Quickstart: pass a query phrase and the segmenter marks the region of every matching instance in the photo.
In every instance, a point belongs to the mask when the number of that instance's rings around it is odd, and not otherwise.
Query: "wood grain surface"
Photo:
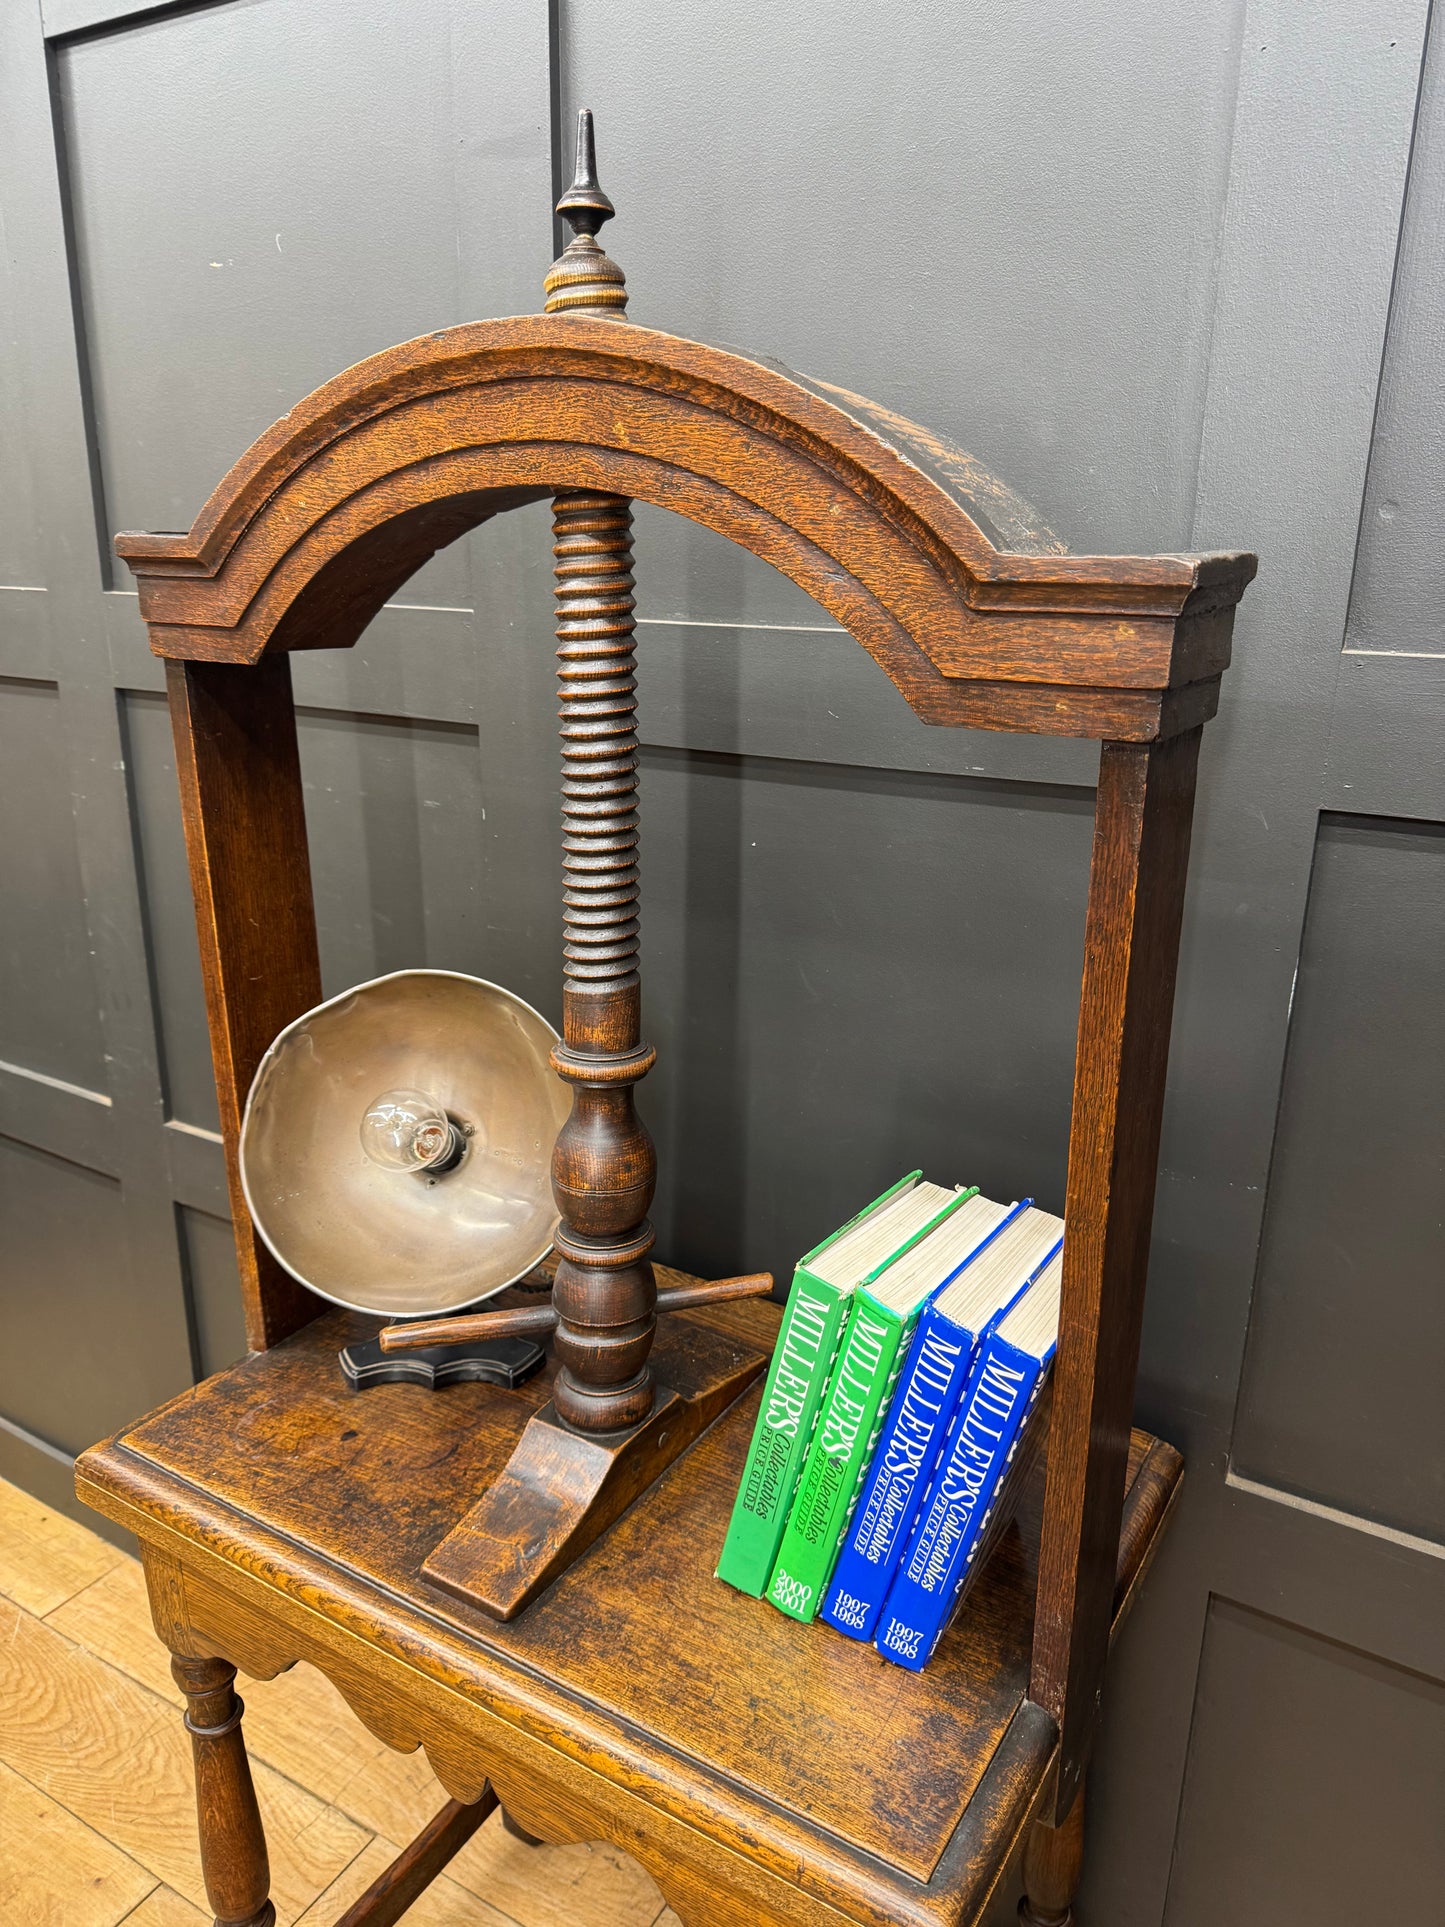
[[[1200,735],[1197,729],[1151,747],[1106,744],[1101,759],[1087,916],[1065,1215],[1067,1233],[1031,1694],[1061,1724],[1062,1742],[1055,1811],[1061,1819],[1082,1782],[1098,1717],[1109,1636],[1145,1288]]]
[[[321,980],[289,663],[278,658],[256,673],[214,664],[168,664],[167,686],[197,927],[248,1344],[260,1349],[314,1317],[320,1302],[277,1262],[252,1225],[240,1177],[239,1132],[246,1100],[260,1060],[279,1031],[321,1000]]]
[[[496,1796],[489,1789],[483,1799],[467,1806],[451,1800],[418,1832],[417,1836],[388,1863],[334,1922],[334,1927],[392,1927],[434,1881],[497,1806]]]
[[[110,1927],[133,1914],[133,1909],[155,1886],[154,1875],[6,1765],[0,1767],[0,1919],[22,1927]]]
[[[0,1691],[7,1711],[0,1732],[0,1756],[8,1765],[128,1854],[160,1881],[203,1910],[207,1905],[194,1829],[194,1796],[189,1742],[179,1715],[17,1609],[0,1604]],[[367,1838],[360,1829],[281,1776],[259,1765],[255,1778],[271,1853],[273,1892],[281,1920],[290,1920],[361,1850]]]
[[[134,1912],[126,1917],[125,1927],[212,1927],[208,1917],[167,1887],[157,1886]]]
[[[19,1571],[29,1594],[55,1600],[36,1641],[15,1630],[34,1612],[6,1619],[0,1638],[17,1643],[40,1678],[34,1695],[57,1707],[98,1687],[115,1716],[88,1739],[84,1716],[55,1723],[70,1743],[70,1779],[43,1791],[19,1760],[41,1771],[49,1751],[33,1749],[17,1713],[12,1731],[10,1675],[0,1669],[0,1920],[13,1927],[209,1927],[211,1913],[159,1880],[135,1825],[134,1803],[116,1792],[135,1766],[150,1759],[148,1734],[158,1720],[184,1765],[186,1744],[168,1652],[151,1627],[140,1563],[0,1480],[0,1592],[14,1602]],[[334,1927],[337,1919],[448,1799],[422,1754],[397,1754],[368,1732],[325,1677],[304,1663],[272,1681],[243,1680],[246,1735],[264,1811],[274,1812],[271,1790],[278,1782],[317,1799],[310,1812],[331,1815],[360,1849],[332,1878],[323,1859],[311,1863],[307,1904],[296,1918],[310,1927]],[[659,1891],[636,1862],[606,1845],[570,1844],[528,1848],[510,1838],[494,1815],[403,1918],[422,1927],[669,1927]],[[154,1834],[170,1833],[176,1860],[194,1853],[194,1801],[185,1777],[167,1774],[155,1788]],[[128,1758],[122,1741],[129,1732],[140,1750]]]
[[[404,1385],[348,1395],[334,1366],[337,1343],[374,1323],[337,1312],[184,1396],[81,1465],[90,1494],[140,1525],[170,1578],[154,1592],[173,1642],[223,1650],[247,1672],[278,1673],[299,1656],[322,1667],[371,1729],[397,1747],[421,1743],[450,1792],[470,1798],[487,1775],[523,1825],[546,1840],[604,1837],[641,1858],[685,1919],[739,1920],[768,1908],[780,1918],[938,1921],[963,1919],[992,1891],[1037,1799],[1054,1752],[1053,1722],[1026,1701],[1040,1498],[1038,1483],[932,1668],[915,1678],[819,1627],[801,1628],[711,1576],[752,1423],[752,1399],[738,1404],[520,1619],[503,1627],[429,1587],[419,1573],[428,1550],[505,1460],[527,1416],[547,1394],[547,1373],[514,1392],[473,1384],[433,1398]],[[755,1345],[777,1323],[778,1307],[742,1300],[663,1321],[657,1343],[658,1373],[694,1318]],[[1127,1469],[1156,1528],[1178,1476],[1177,1454],[1135,1434]],[[1155,1530],[1126,1507],[1124,1544],[1135,1565],[1147,1555]],[[778,1880],[807,1860],[800,1899],[783,1913]],[[899,1762],[927,1761],[897,1800]]]
[[[110,1571],[127,1563],[122,1552],[7,1481],[0,1480],[0,1593],[40,1618]]]
[[[928,721],[1149,740],[1165,729],[1164,690],[1216,681],[1229,659],[1231,610],[1255,570],[1253,556],[1083,558],[998,551],[948,487],[882,438],[876,417],[850,410],[771,365],[612,319],[558,314],[470,324],[393,348],[347,371],[303,401],[236,463],[185,536],[120,535],[115,546],[134,571],[155,650],[182,659],[254,663],[266,649],[347,646],[422,560],[489,516],[561,491],[586,490],[651,501],[720,531],[791,576],[872,653]]]

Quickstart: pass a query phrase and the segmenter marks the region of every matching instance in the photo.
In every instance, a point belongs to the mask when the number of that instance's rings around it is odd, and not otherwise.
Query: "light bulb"
[[[453,1167],[465,1148],[465,1138],[432,1096],[413,1089],[393,1089],[379,1096],[368,1109],[360,1126],[361,1147],[374,1164],[391,1171],[440,1173]]]

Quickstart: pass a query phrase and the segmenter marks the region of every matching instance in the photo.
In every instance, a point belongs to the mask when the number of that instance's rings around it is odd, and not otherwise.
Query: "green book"
[[[952,1195],[945,1209],[915,1234],[902,1249],[876,1266],[853,1297],[832,1376],[827,1385],[765,1596],[784,1613],[808,1624],[818,1611],[868,1467],[920,1310],[958,1261],[952,1255],[941,1261],[938,1240],[946,1240],[954,1216],[979,1195],[976,1187]]]
[[[805,1256],[797,1266],[765,1385],[759,1414],[716,1575],[741,1591],[760,1598],[770,1579],[792,1500],[854,1289],[865,1278],[903,1248],[953,1203],[958,1194],[927,1182],[915,1170]]]

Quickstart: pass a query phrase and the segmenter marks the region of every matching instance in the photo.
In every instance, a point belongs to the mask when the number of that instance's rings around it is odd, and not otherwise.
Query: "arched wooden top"
[[[598,488],[653,502],[715,529],[792,577],[859,640],[927,721],[1147,740],[1211,715],[1228,655],[1233,605],[1255,570],[1253,556],[1072,557],[1020,499],[960,451],[871,403],[746,356],[618,322],[557,315],[479,322],[420,338],[359,363],[307,397],[236,462],[185,535],[119,535],[115,546],[135,573],[154,651],[169,658],[254,664],[267,651],[348,645],[429,555],[494,514],[567,488]]]

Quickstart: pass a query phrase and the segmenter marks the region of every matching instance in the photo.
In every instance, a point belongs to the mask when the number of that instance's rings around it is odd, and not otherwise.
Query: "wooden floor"
[[[152,1633],[139,1564],[93,1534],[0,1480],[0,1924],[19,1927],[209,1927],[195,1839],[189,1746],[164,1650]],[[391,1753],[369,1734],[323,1677],[303,1665],[271,1682],[240,1681],[246,1704],[245,1729],[271,1854],[274,1901],[280,1926],[333,1927],[334,1921],[447,1799],[422,1756]],[[407,1927],[680,1927],[649,1876],[608,1846],[528,1847],[507,1835],[495,1813],[406,1917]]]

